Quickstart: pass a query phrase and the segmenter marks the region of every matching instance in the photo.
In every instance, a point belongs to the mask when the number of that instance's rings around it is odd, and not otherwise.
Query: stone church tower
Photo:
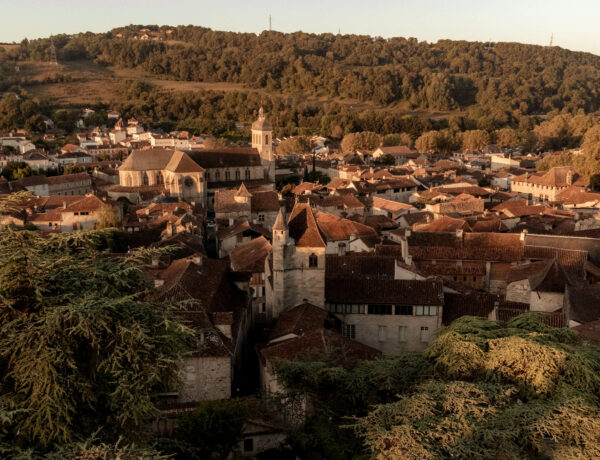
[[[275,182],[275,163],[272,145],[272,138],[273,128],[270,122],[265,116],[262,106],[259,111],[258,119],[252,124],[252,147],[257,149],[260,155],[262,164],[265,171],[265,177]]]
[[[325,251],[326,245],[322,237],[311,209],[309,203],[296,203],[287,224],[280,209],[273,229],[271,261],[267,260],[265,265],[270,283],[267,283],[266,298],[268,314],[271,318],[276,318],[282,313],[304,302],[308,302],[320,307],[324,307],[325,275]]]

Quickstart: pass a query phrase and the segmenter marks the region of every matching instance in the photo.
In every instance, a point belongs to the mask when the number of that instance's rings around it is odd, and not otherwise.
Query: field
[[[20,73],[38,84],[28,86],[27,90],[34,97],[49,100],[58,105],[80,105],[101,103],[110,104],[117,100],[118,85],[125,80],[141,81],[168,92],[210,90],[219,92],[238,91],[256,92],[267,95],[272,94],[287,97],[292,95],[279,92],[268,92],[262,89],[247,88],[242,84],[222,82],[196,82],[162,79],[137,69],[105,67],[90,61],[72,61],[56,65],[48,62],[28,61],[20,63]],[[440,112],[424,110],[411,110],[406,103],[398,103],[393,106],[376,106],[370,103],[351,99],[310,96],[304,96],[306,103],[317,105],[335,102],[348,106],[352,110],[372,109],[378,111],[392,109],[403,111],[407,115],[431,118],[444,118],[458,112]],[[72,81],[64,82],[47,81],[67,74]]]

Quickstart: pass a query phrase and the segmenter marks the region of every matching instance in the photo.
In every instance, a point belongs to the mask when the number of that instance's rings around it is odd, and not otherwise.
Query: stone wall
[[[184,375],[183,380],[184,384],[181,394],[181,402],[209,400],[223,399],[227,399],[231,397],[231,361],[229,357],[191,357],[184,360]]]

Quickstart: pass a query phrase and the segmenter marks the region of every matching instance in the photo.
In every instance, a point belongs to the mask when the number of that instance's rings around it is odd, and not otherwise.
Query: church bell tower
[[[252,124],[252,147],[257,149],[260,155],[262,164],[265,171],[265,177],[275,182],[275,163],[272,146],[272,139],[273,127],[265,115],[262,106],[259,111],[258,119]]]

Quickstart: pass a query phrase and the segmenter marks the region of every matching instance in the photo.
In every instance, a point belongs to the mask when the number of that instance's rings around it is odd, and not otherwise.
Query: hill
[[[433,44],[398,37],[389,39],[371,36],[296,33],[286,34],[270,30],[257,34],[214,31],[197,26],[162,27],[127,26],[99,34],[90,33],[53,37],[60,62],[85,59],[119,68],[140,69],[153,75],[179,81],[241,84],[247,88],[331,98],[349,98],[382,106],[404,102],[410,107],[445,111],[477,105],[490,110],[530,114],[560,110],[593,112],[600,108],[600,57],[588,53],[574,52],[556,47],[545,47],[512,43],[486,43],[443,40]],[[23,43],[15,53],[19,59],[48,60],[50,55],[48,38]]]

